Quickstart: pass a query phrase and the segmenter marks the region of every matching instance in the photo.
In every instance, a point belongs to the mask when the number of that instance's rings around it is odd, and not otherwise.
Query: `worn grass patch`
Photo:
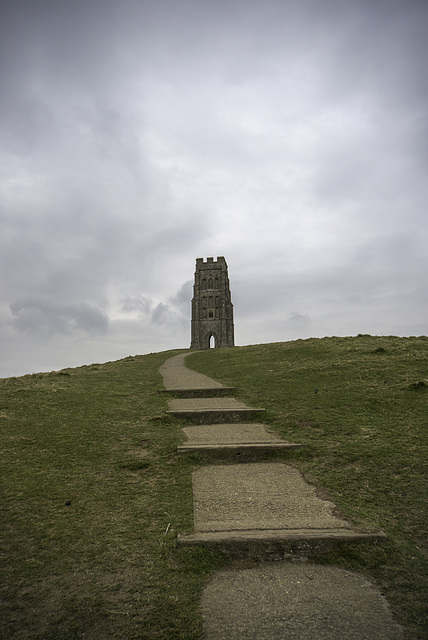
[[[406,638],[427,638],[428,566],[427,526],[428,522],[427,496],[428,460],[427,442],[428,422],[428,338],[375,337],[362,335],[357,337],[315,339],[196,352],[187,359],[187,365],[226,384],[238,387],[238,397],[253,406],[263,406],[268,410],[263,420],[271,425],[285,440],[307,443],[310,449],[289,454],[289,463],[300,469],[308,480],[315,484],[323,495],[330,497],[344,515],[357,526],[381,528],[389,535],[388,541],[374,546],[346,548],[318,561],[335,563],[370,575],[386,594],[399,621],[407,627]]]
[[[164,415],[167,400],[156,393],[163,383],[157,369],[174,351],[56,372],[0,380],[0,402],[2,477],[1,637],[7,639],[104,640],[108,638],[133,639],[195,639],[201,636],[199,596],[202,585],[221,560],[218,555],[199,550],[178,550],[175,545],[176,532],[192,528],[191,462],[175,454],[178,437],[177,423]]]

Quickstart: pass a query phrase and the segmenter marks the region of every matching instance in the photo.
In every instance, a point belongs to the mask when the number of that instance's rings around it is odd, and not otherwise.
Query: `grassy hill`
[[[171,351],[61,371],[0,380],[0,406],[2,465],[2,607],[0,637],[6,639],[80,640],[200,638],[199,594],[214,569],[227,565],[227,559],[211,551],[175,548],[175,534],[192,528],[191,471],[204,460],[198,457],[178,458],[175,449],[180,440],[179,422],[164,415],[167,400],[156,391],[163,386],[158,367],[176,352]],[[362,337],[313,339],[193,353],[188,359],[189,366],[238,388],[238,397],[251,405],[267,407],[266,422],[287,440],[307,443],[309,447],[284,458],[296,467],[356,525],[381,527],[389,536],[388,541],[369,548],[355,547],[317,560],[331,562],[371,575],[387,596],[399,621],[407,627],[407,638],[426,638],[427,566],[427,462],[428,338]]]

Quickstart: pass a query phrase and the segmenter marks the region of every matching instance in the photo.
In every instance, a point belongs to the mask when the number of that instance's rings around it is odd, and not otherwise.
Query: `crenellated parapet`
[[[213,257],[207,257],[206,261],[202,258],[197,258],[196,263],[197,269],[202,269],[217,268],[221,269],[225,264],[227,269],[225,258],[222,256],[218,256],[216,260],[213,259]]]

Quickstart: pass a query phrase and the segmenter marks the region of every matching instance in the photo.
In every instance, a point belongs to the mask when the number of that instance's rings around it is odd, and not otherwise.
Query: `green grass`
[[[321,494],[332,499],[342,513],[358,527],[382,528],[388,535],[388,542],[373,546],[345,549],[317,560],[337,564],[371,575],[386,595],[399,621],[407,626],[407,638],[427,638],[428,566],[427,556],[428,494],[428,338],[376,337],[361,335],[357,337],[316,339],[198,352],[186,359],[189,366],[239,389],[239,397],[252,406],[263,406],[268,410],[263,420],[285,439],[309,445],[308,449],[292,455],[290,462],[318,487]]]
[[[175,548],[176,533],[192,529],[191,471],[203,459],[178,457],[179,422],[165,415],[166,398],[156,393],[163,386],[158,367],[175,352],[165,352],[57,372],[0,380],[0,407],[2,466],[1,638],[35,640],[179,639],[190,640],[201,638],[200,593],[213,571],[227,564],[225,557],[207,551]],[[199,352],[189,356],[188,364],[218,380],[237,386],[239,398],[251,405],[267,407],[265,421],[287,439],[309,444],[309,448],[285,457],[337,504],[344,515],[360,526],[380,527],[390,536],[386,543],[340,551],[317,561],[335,563],[369,574],[385,592],[399,621],[407,627],[406,639],[426,638],[427,564],[426,525],[428,338],[361,337],[331,338]]]
[[[143,639],[200,638],[201,623],[198,607],[201,586],[220,561],[217,555],[197,550],[178,550],[174,544],[177,531],[190,530],[192,525],[191,462],[176,455],[178,424],[164,415],[167,400],[156,392],[163,384],[157,369],[172,352],[125,359],[121,361],[0,381],[0,403],[2,466],[2,607],[0,637],[6,639]]]

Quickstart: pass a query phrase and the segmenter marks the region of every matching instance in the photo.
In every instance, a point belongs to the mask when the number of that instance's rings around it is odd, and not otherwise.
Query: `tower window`
[[[214,316],[213,311],[209,311],[209,318],[213,318]]]

